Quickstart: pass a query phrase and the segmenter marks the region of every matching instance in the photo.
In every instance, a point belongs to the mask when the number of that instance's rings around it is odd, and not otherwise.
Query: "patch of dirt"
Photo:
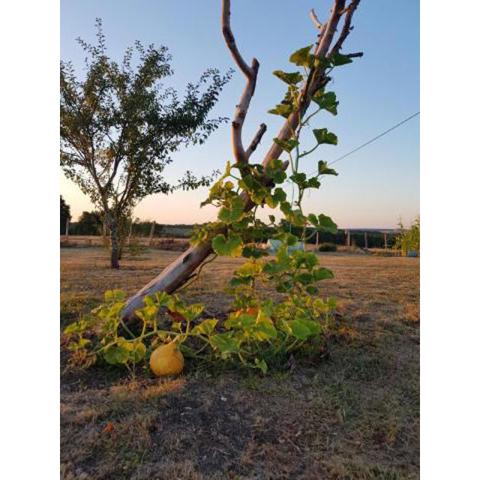
[[[132,479],[137,480],[276,479],[419,479],[419,327],[418,260],[369,256],[320,256],[321,263],[335,272],[335,278],[322,283],[322,297],[335,296],[338,302],[335,330],[328,341],[328,354],[307,363],[297,358],[290,370],[271,372],[266,377],[243,371],[211,372],[188,367],[184,375],[173,379],[155,379],[139,369],[135,380],[129,379],[122,370],[97,366],[85,372],[63,371],[61,387],[61,478],[68,480]],[[176,254],[169,252],[148,251],[142,261],[126,259],[120,271],[109,271],[105,252],[91,248],[62,250],[62,321],[65,325],[78,314],[86,312],[100,300],[105,289],[123,288],[130,294],[158,273]],[[224,282],[239,261],[219,259],[206,267],[200,279],[185,293],[190,301],[205,301],[208,310],[218,316],[227,311],[229,299],[223,293]]]

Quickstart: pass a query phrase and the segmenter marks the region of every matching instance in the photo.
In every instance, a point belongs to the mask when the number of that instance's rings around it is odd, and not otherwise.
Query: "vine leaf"
[[[333,272],[327,268],[321,267],[316,269],[313,272],[313,276],[315,281],[320,281],[326,279],[330,279],[334,277]]]
[[[309,67],[313,64],[315,57],[309,53],[313,45],[308,46],[300,49],[296,51],[290,56],[289,61],[294,64],[298,66]]]
[[[319,214],[321,215],[318,215],[319,224],[322,230],[333,234],[337,233],[337,226],[329,216],[323,214]]]
[[[212,246],[215,252],[216,253],[221,256],[226,256],[237,257],[241,256],[243,247],[241,238],[239,235],[235,234],[230,235],[228,239],[222,234],[218,234],[212,241]]]
[[[231,224],[236,222],[240,220],[244,213],[244,203],[240,196],[235,196],[231,198],[226,200],[224,206],[220,210],[218,214],[218,219],[223,222],[227,224]]]
[[[201,323],[193,328],[191,333],[194,335],[198,335],[202,334],[205,335],[209,335],[214,332],[216,324],[218,323],[218,319],[209,319],[205,320]]]
[[[348,56],[340,53],[335,53],[329,57],[330,62],[332,66],[340,66],[352,63],[352,59]]]
[[[240,349],[240,341],[234,337],[232,332],[228,332],[215,335],[210,338],[210,342],[214,348],[218,349],[224,357],[232,353],[237,353]]]
[[[275,137],[273,141],[285,151],[290,153],[293,149],[299,145],[299,141],[293,138],[288,140],[282,140]]]
[[[289,118],[288,117],[293,110],[293,106],[291,104],[285,103],[286,104],[283,103],[279,104],[273,109],[268,110],[268,113],[276,115],[279,115],[285,118]]]
[[[328,167],[327,162],[320,160],[318,163],[318,173],[321,175],[333,175],[337,176],[339,174],[333,169]]]
[[[297,84],[303,80],[303,78],[300,72],[294,72],[288,73],[280,70],[276,70],[273,72],[273,76],[274,75],[281,80],[290,85],[295,85]]]
[[[319,91],[311,98],[320,108],[325,110],[329,112],[334,115],[337,115],[337,107],[339,103],[336,98],[336,94],[333,92],[327,92]]]
[[[338,140],[337,136],[333,133],[328,131],[326,127],[321,129],[313,129],[313,132],[318,144],[326,144],[337,145],[338,141]]]

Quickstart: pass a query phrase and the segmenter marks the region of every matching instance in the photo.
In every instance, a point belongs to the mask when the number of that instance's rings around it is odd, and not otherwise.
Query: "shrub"
[[[400,250],[403,256],[418,256],[420,253],[420,218],[417,217],[412,223],[409,229],[405,229],[402,223],[400,222],[401,233],[396,237],[394,247],[396,250]]]
[[[337,245],[332,243],[323,243],[319,245],[318,250],[318,251],[323,252],[336,252],[337,250]]]

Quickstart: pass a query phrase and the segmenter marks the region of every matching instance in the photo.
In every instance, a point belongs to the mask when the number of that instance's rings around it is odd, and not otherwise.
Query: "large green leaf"
[[[291,104],[287,103],[282,103],[277,105],[274,109],[267,110],[269,111],[267,112],[275,115],[279,115],[287,119],[290,114],[291,114],[293,110],[293,106]]]
[[[319,91],[311,98],[320,108],[325,110],[333,114],[333,115],[337,115],[337,107],[339,103],[336,99],[336,94],[333,92],[325,92]]]
[[[296,147],[299,145],[299,140],[292,138],[293,139],[283,140],[277,138],[273,138],[274,142],[278,145],[285,151],[290,152]]]
[[[288,322],[291,328],[293,334],[297,339],[301,340],[305,340],[319,333],[320,331],[320,326],[318,323],[308,319],[300,317],[292,321]]]
[[[292,332],[292,335],[296,338],[300,340],[305,340],[309,338],[312,334],[308,326],[302,320],[296,319],[297,320],[290,321],[288,322]]]
[[[242,240],[240,236],[235,234],[231,234],[228,239],[222,234],[218,234],[212,241],[212,247],[217,255],[224,256],[237,257],[241,256],[243,247]]]
[[[225,333],[217,334],[210,337],[210,342],[213,347],[221,352],[224,356],[233,353],[239,352],[241,343],[239,339],[235,337],[233,332],[227,332]]]
[[[131,342],[130,359],[135,363],[137,363],[141,361],[145,358],[146,354],[146,346],[141,341]]]
[[[260,274],[262,270],[262,264],[257,262],[249,261],[247,261],[235,271],[235,275],[241,277],[250,276],[254,276]]]
[[[115,365],[125,364],[129,361],[130,357],[130,350],[125,343],[118,345],[113,345],[106,349],[103,354],[105,361],[110,364]]]
[[[280,79],[286,83],[290,85],[294,85],[302,81],[303,78],[300,72],[295,72],[289,73],[279,70],[275,70],[273,73],[276,77]]]
[[[330,132],[325,128],[321,128],[323,129],[314,129],[313,132],[318,144],[328,144],[337,145],[338,141],[337,137],[334,133]]]
[[[293,63],[298,66],[309,67],[313,64],[314,60],[314,56],[310,52],[313,45],[308,46],[300,49],[296,51],[290,56],[289,61]]]
[[[201,334],[205,335],[209,335],[214,332],[216,326],[218,322],[218,320],[214,319],[208,319],[206,320],[205,320],[201,323],[193,328],[191,332],[193,335],[197,335]]]
[[[115,302],[121,302],[125,300],[126,294],[123,290],[117,289],[113,290],[109,290],[104,293],[104,298],[106,303]]]
[[[274,325],[271,323],[262,322],[255,325],[251,330],[254,336],[257,340],[262,341],[277,338],[277,331]]]
[[[340,53],[335,53],[329,57],[330,62],[332,66],[341,66],[347,64],[352,63],[352,59],[348,56]]]
[[[330,279],[334,277],[333,272],[327,268],[321,267],[316,269],[313,272],[313,276],[315,280],[316,281],[320,281],[326,279]]]
[[[318,225],[321,230],[329,233],[336,234],[337,232],[337,226],[329,216],[323,214],[319,214],[321,215],[318,215]]]
[[[337,177],[338,173],[333,169],[328,167],[327,162],[320,160],[318,163],[318,173],[321,175],[336,175]]]
[[[220,210],[218,215],[218,219],[223,222],[227,224],[231,224],[241,219],[244,213],[244,202],[240,196],[233,196],[225,201],[224,206]]]

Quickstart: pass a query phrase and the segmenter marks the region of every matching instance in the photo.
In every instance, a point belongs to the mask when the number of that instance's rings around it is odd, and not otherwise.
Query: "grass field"
[[[419,261],[415,258],[383,257],[364,255],[323,254],[320,263],[334,271],[335,279],[322,282],[322,296],[335,296],[339,302],[336,327],[328,342],[328,355],[314,364],[292,362],[289,371],[274,372],[265,377],[243,371],[213,372],[188,368],[180,378],[166,380],[153,379],[141,373],[132,381],[121,371],[97,366],[84,373],[62,370],[61,399],[61,450],[62,476],[65,480],[114,479],[312,479],[419,479]],[[106,252],[99,248],[70,248],[61,250],[61,325],[65,325],[100,302],[104,289],[121,288],[131,294],[157,274],[178,253],[153,250],[134,258],[125,258],[119,271],[109,270]],[[190,301],[205,301],[209,313],[220,314],[226,311],[229,299],[222,293],[227,277],[240,261],[233,259],[218,259],[206,267],[200,279],[184,293]]]

